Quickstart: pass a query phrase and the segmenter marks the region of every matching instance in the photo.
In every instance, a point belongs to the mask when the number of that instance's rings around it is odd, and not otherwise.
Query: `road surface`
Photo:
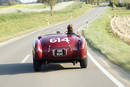
[[[80,69],[80,67],[78,63],[75,67],[71,64],[51,64],[47,67],[43,69],[42,68],[42,72],[35,73],[33,70],[32,61],[32,52],[31,54],[33,42],[36,37],[40,34],[45,34],[54,33],[58,30],[64,32],[66,31],[66,26],[71,23],[75,26],[75,30],[80,28],[82,26],[89,22],[93,21],[94,19],[98,17],[104,12],[105,8],[106,7],[96,7],[91,10],[86,14],[78,18],[51,26],[44,29],[41,29],[37,31],[24,36],[17,39],[12,40],[0,45],[0,87],[120,87],[118,86],[123,87],[125,86],[118,84],[120,83],[116,83],[109,78],[98,68],[96,64],[91,61],[89,57],[88,64],[88,68],[86,69]]]

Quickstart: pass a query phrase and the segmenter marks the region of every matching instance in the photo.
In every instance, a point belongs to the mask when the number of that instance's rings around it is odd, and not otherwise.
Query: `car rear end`
[[[79,55],[78,51],[79,53],[78,48],[79,50],[78,45],[79,47],[78,42],[78,36],[77,38],[74,36],[68,37],[70,36],[65,35],[61,36],[60,35],[58,36],[51,36],[47,38],[44,38],[40,41],[42,41],[43,57],[42,58],[43,60],[47,60],[49,62],[71,62],[73,60],[77,60],[79,59]],[[73,39],[74,38],[76,39]]]
[[[41,66],[38,64],[42,64],[42,63],[46,65],[46,64],[51,63],[57,63],[68,62],[72,62],[74,64],[78,62],[80,62],[81,63],[83,59],[83,63],[81,64],[85,63],[84,64],[86,63],[85,56],[86,58],[86,48],[85,44],[86,45],[84,40],[83,40],[79,37],[75,35],[47,35],[49,36],[45,36],[38,38],[38,39],[35,44],[34,47],[33,55],[34,67],[35,71],[40,70],[37,68]],[[84,68],[87,66],[85,65],[83,65],[83,69]]]

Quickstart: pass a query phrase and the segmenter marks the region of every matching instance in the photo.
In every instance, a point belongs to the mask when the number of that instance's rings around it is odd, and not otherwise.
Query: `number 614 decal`
[[[68,38],[61,38],[63,39],[59,38],[52,38],[51,40],[50,38],[50,43],[63,42],[67,42],[68,44],[69,40]]]

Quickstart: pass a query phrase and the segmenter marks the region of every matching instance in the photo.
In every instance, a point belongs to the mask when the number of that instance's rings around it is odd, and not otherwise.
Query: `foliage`
[[[127,3],[126,6],[127,9],[130,9],[130,3]]]
[[[115,6],[118,7],[127,7],[125,8],[130,9],[130,0],[110,0],[110,1],[109,5],[113,7]]]
[[[36,2],[41,3],[45,3],[46,2],[50,7],[50,13],[52,17],[53,15],[53,9],[55,5],[57,0],[39,0]]]
[[[52,17],[53,15],[53,9],[56,3],[56,0],[46,0],[48,3],[50,7],[50,11]]]
[[[96,5],[97,4],[98,5],[103,2],[108,1],[106,0],[85,0],[86,4],[92,4]]]
[[[0,0],[0,5],[10,5],[19,4],[21,2],[18,0]]]

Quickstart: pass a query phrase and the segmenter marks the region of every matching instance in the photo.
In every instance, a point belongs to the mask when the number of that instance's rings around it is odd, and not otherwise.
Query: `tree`
[[[45,0],[37,0],[37,3],[44,3]]]
[[[97,0],[97,5],[99,5],[100,1],[101,0]]]
[[[85,3],[88,4],[88,0],[85,0]]]
[[[52,17],[53,15],[53,9],[55,5],[57,0],[38,0],[37,3],[44,3],[44,2],[48,3],[48,4],[50,7],[50,13]]]
[[[56,3],[56,0],[46,0],[48,3],[50,7],[50,13],[52,17],[53,15],[53,10]]]

